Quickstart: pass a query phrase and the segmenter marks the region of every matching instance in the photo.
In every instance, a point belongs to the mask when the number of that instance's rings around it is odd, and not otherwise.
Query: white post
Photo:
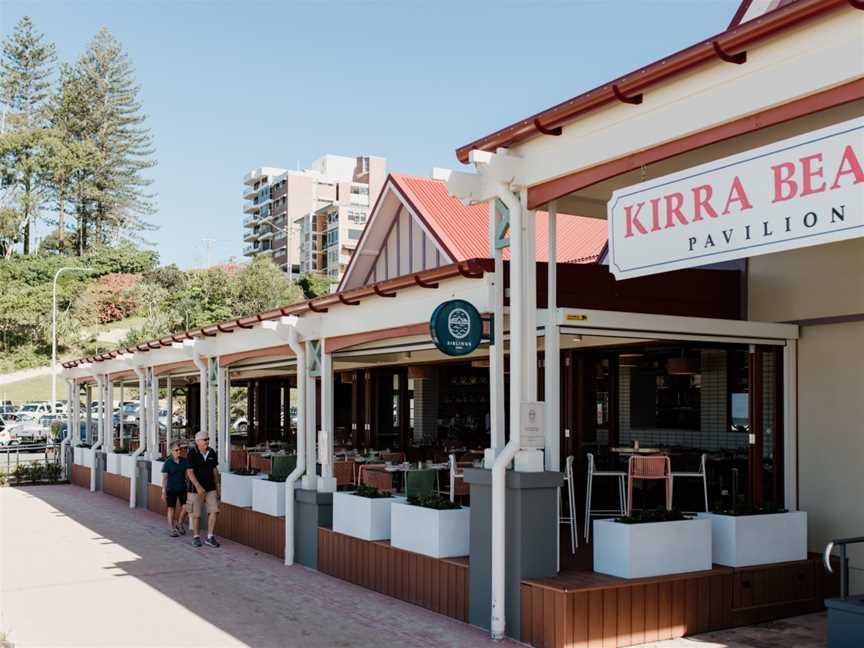
[[[525,346],[523,352],[524,364],[523,401],[536,401],[538,392],[537,315],[536,288],[536,213],[527,209],[527,190],[523,190],[521,194],[521,204],[523,212],[523,238],[522,242],[523,250],[523,262],[521,266],[521,275],[524,281],[523,303],[522,308],[524,318],[524,342]]]
[[[230,434],[231,416],[231,385],[230,368],[226,366],[221,368],[222,374],[223,393],[221,398],[220,417],[221,443],[220,450],[220,470],[226,472],[230,470],[231,446]]]
[[[139,369],[135,372],[138,377],[139,402],[138,419],[138,425],[139,447],[145,445],[147,429],[147,410],[149,406],[147,395],[147,383],[144,371]]]
[[[104,439],[103,446],[107,447],[106,452],[111,452],[115,449],[113,423],[113,382],[108,375],[106,378],[104,388],[105,392],[102,409],[102,414],[104,418]]]
[[[218,397],[218,374],[215,381],[210,380],[217,362],[218,357],[212,357],[207,360],[208,373],[207,377],[208,381],[207,388],[207,430],[210,435],[211,441],[214,445],[217,456],[221,449],[218,444],[218,436],[216,409]]]
[[[68,404],[66,417],[67,427],[67,435],[61,441],[61,464],[65,472],[67,462],[67,452],[73,441],[74,437],[73,433],[75,429],[73,426],[74,410],[72,403],[73,399],[74,379],[66,378],[67,388],[67,396]],[[65,476],[71,479],[71,475]]]
[[[499,211],[496,207],[496,199],[489,202],[489,229],[490,255],[493,259],[495,266],[491,291],[491,299],[493,319],[493,343],[489,349],[490,405],[490,442],[491,456],[486,458],[485,464],[487,468],[491,468],[494,458],[505,447],[505,399],[504,390],[505,386],[504,375],[504,315],[505,279],[503,259],[503,251],[496,244],[502,219]]]
[[[151,384],[149,388],[150,396],[150,404],[148,420],[149,424],[149,438],[146,440],[148,453],[147,455],[150,459],[154,459],[158,458],[160,454],[159,413],[159,380],[158,376],[151,366],[150,371],[150,380]]]
[[[71,389],[70,408],[73,413],[73,427],[74,433],[72,437],[72,446],[74,447],[80,445],[81,441],[80,434],[80,390],[76,379],[72,379],[70,383]]]
[[[170,374],[166,374],[166,405],[168,413],[166,429],[166,456],[169,451],[173,436],[173,402],[172,379]]]
[[[306,417],[307,410],[305,406],[307,381],[305,378],[307,373],[305,345],[299,341],[295,327],[291,325],[287,339],[296,356],[298,381],[297,394],[298,423],[297,446],[297,463],[295,468],[286,480],[285,485],[286,490],[285,543],[285,550],[284,563],[289,566],[294,564],[294,489],[296,480],[302,475],[305,470],[306,451],[305,445],[306,437],[304,432],[307,426]]]
[[[321,434],[318,441],[326,446],[321,453],[322,465],[322,475],[318,479],[318,492],[335,492],[337,488],[336,480],[333,475],[334,433],[334,410],[333,405],[334,377],[332,363],[332,355],[324,350],[325,340],[321,340],[321,418]]]
[[[85,415],[85,436],[87,444],[94,445],[92,423],[93,423],[92,412],[92,385],[88,382],[85,387],[85,406],[86,410]]]
[[[783,350],[783,392],[784,414],[783,428],[784,432],[784,486],[785,508],[791,511],[798,511],[798,458],[797,454],[798,446],[798,394],[797,339],[788,339]]]
[[[548,214],[547,305],[547,320],[545,328],[545,346],[544,376],[546,439],[545,466],[548,471],[560,471],[560,337],[556,314],[557,310],[557,200],[548,204]]]
[[[306,459],[306,471],[303,481],[303,489],[313,490],[317,489],[316,458],[316,389],[315,378],[309,375],[308,365],[311,363],[307,362],[307,370],[302,377],[298,372],[298,385],[301,379],[306,382],[305,397],[306,421],[305,429],[306,441],[305,445]],[[306,359],[312,358],[312,346],[308,340],[305,344]],[[299,402],[297,408],[303,407],[305,403]],[[298,424],[298,438],[300,433],[300,429]]]
[[[133,370],[138,378],[139,390],[139,416],[138,420],[139,428],[139,445],[132,454],[133,471],[130,480],[130,487],[129,504],[130,508],[135,508],[136,504],[137,484],[138,473],[137,468],[138,459],[147,448],[147,436],[141,432],[146,428],[145,405],[146,400],[144,396],[145,374],[143,370],[137,366],[133,366]]]
[[[124,416],[123,412],[124,402],[124,392],[125,382],[121,380],[120,385],[118,420],[118,430],[119,442],[122,448],[124,442]]]
[[[97,384],[97,402],[98,406],[97,415],[97,438],[92,447],[93,461],[91,468],[91,478],[90,491],[95,493],[96,487],[97,451],[103,443],[104,439],[104,418],[103,414],[104,406],[104,378],[101,374],[96,376]]]

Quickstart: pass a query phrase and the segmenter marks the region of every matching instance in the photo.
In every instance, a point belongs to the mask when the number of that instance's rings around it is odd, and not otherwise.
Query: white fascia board
[[[441,303],[450,299],[464,299],[470,302],[481,312],[490,311],[488,279],[490,275],[486,274],[483,278],[475,279],[461,278],[442,282],[438,289],[411,288],[398,291],[395,298],[370,297],[363,300],[356,306],[342,306],[331,308],[326,317],[321,318],[317,337],[327,338],[392,328],[429,320],[434,309]]]
[[[758,338],[782,340],[799,338],[799,329],[798,325],[751,321],[674,316],[571,308],[557,309],[559,325],[570,329],[586,328],[591,329],[622,330],[638,332],[646,337],[651,337],[652,332],[660,333],[717,336],[723,336],[733,338]]]
[[[643,103],[638,106],[615,102],[581,116],[564,126],[562,135],[557,137],[539,136],[513,146],[510,150],[523,158],[522,178],[529,187],[705,130],[849,82],[864,75],[864,13],[849,6],[825,14],[747,48],[748,59],[746,65],[731,65],[719,60],[701,65],[691,71],[645,89]]]

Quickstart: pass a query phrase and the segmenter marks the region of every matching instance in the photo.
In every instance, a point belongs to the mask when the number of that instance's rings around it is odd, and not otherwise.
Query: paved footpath
[[[452,646],[519,646],[514,642],[492,643],[482,630],[299,566],[286,568],[281,560],[226,540],[219,549],[191,547],[189,536],[173,539],[166,534],[163,518],[145,510],[132,510],[117,498],[66,485],[0,489],[0,632],[18,648],[65,646],[109,647],[157,646],[190,648],[197,646],[311,647]]]

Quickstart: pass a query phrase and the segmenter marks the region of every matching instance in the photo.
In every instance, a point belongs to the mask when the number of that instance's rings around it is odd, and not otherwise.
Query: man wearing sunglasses
[[[207,537],[203,544],[214,548],[220,546],[214,535],[217,515],[219,511],[218,501],[221,493],[221,486],[216,452],[209,447],[209,434],[205,431],[200,431],[195,435],[196,447],[191,449],[187,456],[188,465],[187,476],[189,483],[189,490],[188,507],[193,535],[193,545],[197,547],[202,546],[199,531],[201,514],[205,507],[208,516],[207,525]]]
[[[169,533],[173,538],[186,533],[183,523],[183,515],[186,510],[187,496],[187,476],[188,464],[186,458],[181,456],[180,442],[174,441],[171,445],[169,455],[163,464],[162,471],[162,500],[166,502],[167,518]],[[178,513],[175,521],[175,511]]]

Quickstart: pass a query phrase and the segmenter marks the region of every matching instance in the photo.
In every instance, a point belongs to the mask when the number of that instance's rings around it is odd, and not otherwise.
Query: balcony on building
[[[243,241],[252,242],[258,240],[258,233],[255,229],[250,229],[245,232]]]
[[[245,201],[243,207],[244,213],[249,213],[256,214],[260,212],[261,205],[253,201]]]
[[[257,215],[253,214],[246,216],[243,220],[243,226],[249,228],[254,228],[259,223]]]

